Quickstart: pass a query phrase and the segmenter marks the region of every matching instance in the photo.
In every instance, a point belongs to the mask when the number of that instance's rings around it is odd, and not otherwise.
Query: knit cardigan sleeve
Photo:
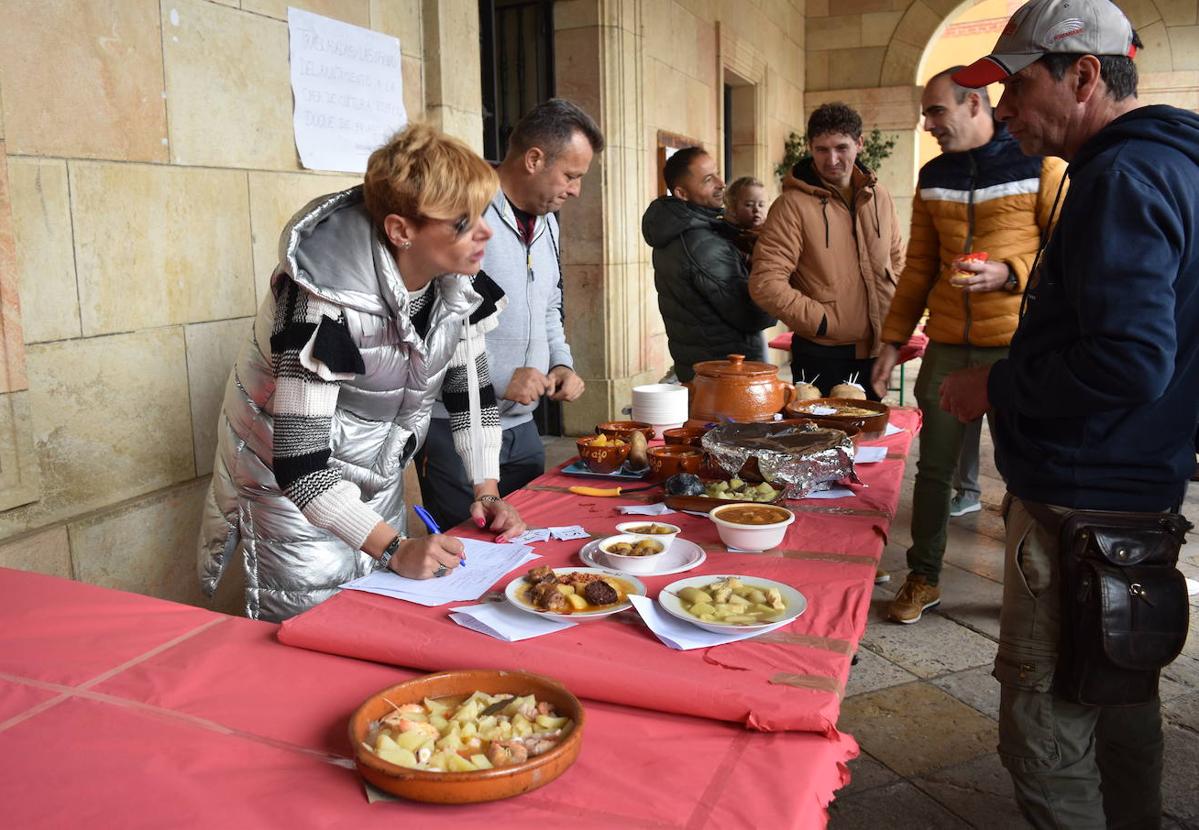
[[[360,549],[373,528],[383,520],[381,516],[362,502],[360,489],[353,483],[343,479],[340,468],[329,463],[332,423],[341,383],[364,370],[361,357],[346,328],[344,313],[339,307],[310,294],[289,280],[280,288],[271,340],[272,368],[275,380],[272,467],[279,487],[312,525],[328,530],[354,549]]]

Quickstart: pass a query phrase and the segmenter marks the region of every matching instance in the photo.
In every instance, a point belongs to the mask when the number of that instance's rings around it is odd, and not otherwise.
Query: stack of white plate
[[[663,430],[682,426],[689,416],[688,411],[689,402],[688,391],[685,387],[675,384],[652,384],[633,388],[631,415],[634,420],[654,425],[656,436],[661,437]]]

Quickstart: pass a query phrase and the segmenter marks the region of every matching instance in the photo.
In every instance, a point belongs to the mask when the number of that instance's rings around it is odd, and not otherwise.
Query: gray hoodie
[[[509,201],[500,189],[484,214],[494,233],[485,250],[483,269],[504,291],[508,299],[507,308],[500,314],[498,327],[486,333],[490,375],[494,385],[503,430],[530,420],[537,403],[522,405],[502,397],[516,369],[530,366],[544,373],[558,364],[573,369],[573,359],[564,335],[559,251],[560,233],[556,218],[552,215],[537,217],[531,246],[525,246]],[[434,408],[433,417],[443,419],[450,417],[439,401]]]

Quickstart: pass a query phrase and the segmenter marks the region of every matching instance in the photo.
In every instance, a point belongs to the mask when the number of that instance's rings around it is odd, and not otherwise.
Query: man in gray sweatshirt
[[[544,394],[557,401],[574,401],[584,392],[584,381],[574,372],[572,354],[564,336],[560,260],[560,233],[555,214],[569,198],[578,196],[594,155],[602,151],[605,141],[595,121],[576,105],[559,98],[541,103],[519,121],[510,136],[507,154],[498,169],[501,187],[483,216],[495,232],[485,249],[483,271],[504,290],[509,302],[496,328],[487,333],[487,361],[494,387],[502,433],[499,492],[503,497],[544,472],[545,452],[531,415]],[[467,519],[475,490],[455,450],[449,412],[440,400],[434,409],[428,437],[416,460],[424,505],[445,530]],[[446,388],[442,397],[468,393]]]

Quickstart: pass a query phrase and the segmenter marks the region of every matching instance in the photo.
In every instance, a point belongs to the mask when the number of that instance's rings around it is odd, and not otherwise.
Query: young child
[[[732,224],[744,230],[758,231],[766,220],[767,204],[763,183],[756,178],[745,176],[737,179],[728,186],[725,195],[725,207],[724,218]]]
[[[723,218],[740,231],[733,242],[744,256],[748,267],[752,266],[751,259],[758,235],[766,219],[767,205],[764,186],[761,181],[753,177],[745,176],[735,180],[726,189],[724,197],[725,208]]]

